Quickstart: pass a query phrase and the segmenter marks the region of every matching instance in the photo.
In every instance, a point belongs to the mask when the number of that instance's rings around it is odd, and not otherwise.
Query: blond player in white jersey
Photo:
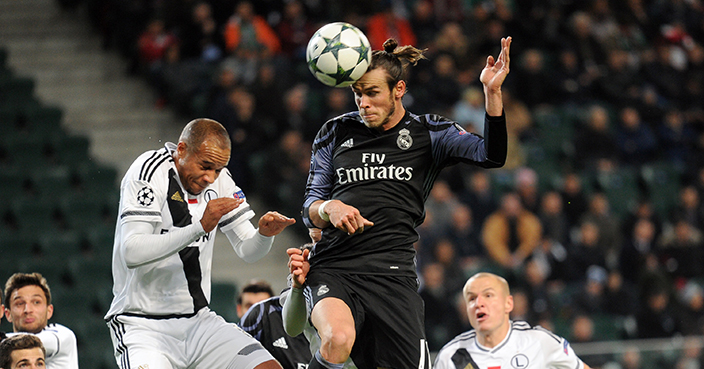
[[[226,235],[238,256],[248,262],[255,262],[269,252],[274,236],[296,221],[275,212],[269,212],[260,217],[257,229],[249,221],[255,215],[226,168],[230,158],[230,141],[228,133],[220,123],[209,119],[196,119],[185,126],[177,145],[168,142],[164,148],[143,153],[131,166],[123,178],[113,254],[113,301],[105,317],[111,330],[116,360],[121,369],[224,368],[282,368],[258,342],[235,325],[227,322],[208,308],[211,289],[211,270],[215,233],[218,227]]]
[[[509,315],[513,308],[513,301],[508,284],[504,278],[490,273],[478,273],[471,277],[464,286],[463,292],[467,305],[467,313],[473,329],[459,335],[449,342],[439,351],[434,364],[434,369],[591,369],[578,358],[566,340],[541,327],[531,327],[528,323],[510,320]]]

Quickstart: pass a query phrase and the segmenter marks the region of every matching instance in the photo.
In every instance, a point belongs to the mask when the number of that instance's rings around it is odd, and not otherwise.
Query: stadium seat
[[[36,169],[48,167],[49,163],[47,153],[50,144],[44,138],[22,135],[17,135],[10,141],[5,141],[3,146],[8,156],[9,162],[13,167],[20,169],[32,168]]]
[[[610,172],[599,172],[601,173],[591,172],[585,173],[585,182],[586,186],[591,187],[592,191],[601,191],[607,196],[613,214],[621,218],[630,211],[634,209],[640,196],[640,191],[638,185],[638,175],[637,171],[631,168],[622,167]]]
[[[6,204],[10,201],[19,197],[24,196],[25,186],[29,186],[29,183],[24,183],[29,181],[24,171],[20,170],[20,168],[13,168],[2,168],[0,171],[0,202]]]
[[[71,136],[65,136],[54,144],[55,145],[56,155],[59,163],[72,167],[78,167],[90,161],[89,151],[90,141],[86,136],[75,135]]]
[[[62,231],[58,232],[46,233],[38,236],[38,243],[42,259],[57,261],[66,264],[68,259],[76,255],[81,255],[82,251],[82,239],[77,231]]]
[[[665,219],[669,216],[668,212],[678,201],[678,197],[681,186],[681,171],[670,163],[665,162],[661,162],[650,165],[643,166],[640,171],[640,175],[645,185],[646,194],[652,203],[654,209],[658,215]]]
[[[81,193],[72,191],[72,193],[65,196],[60,200],[59,208],[68,228],[81,231],[87,231],[96,226],[96,223],[100,223],[102,219],[104,206],[101,202],[98,202],[91,198],[85,196]]]
[[[44,169],[33,171],[30,175],[31,184],[38,197],[45,203],[59,204],[63,197],[69,196],[72,189],[71,182],[70,172],[67,167],[61,166],[51,166]]]
[[[538,110],[533,115],[534,120],[538,133],[541,145],[546,150],[552,153],[568,154],[573,149],[574,127],[572,121],[559,114],[559,112],[546,110]]]
[[[26,234],[35,235],[56,232],[59,228],[55,218],[57,210],[53,204],[47,204],[34,198],[25,196],[13,200],[10,206],[12,215],[17,224],[19,232],[25,232]]]
[[[0,104],[21,106],[29,101],[33,100],[35,82],[32,78],[26,77],[12,77],[12,78],[0,80]]]

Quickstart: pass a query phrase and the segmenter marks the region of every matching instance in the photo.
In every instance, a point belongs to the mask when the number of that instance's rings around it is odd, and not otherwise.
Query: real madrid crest
[[[399,135],[397,139],[397,145],[401,150],[405,150],[409,149],[412,145],[413,144],[413,140],[408,129],[404,128],[399,131]]]

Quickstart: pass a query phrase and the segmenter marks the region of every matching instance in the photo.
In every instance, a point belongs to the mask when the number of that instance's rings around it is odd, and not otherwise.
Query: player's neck
[[[382,125],[382,132],[388,131],[393,128],[401,122],[406,113],[405,108],[401,103],[396,108],[393,114],[389,117],[387,122]]]

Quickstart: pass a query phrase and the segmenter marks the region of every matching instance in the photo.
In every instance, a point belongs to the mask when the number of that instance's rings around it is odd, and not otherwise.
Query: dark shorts
[[[352,350],[351,357],[358,368],[375,368],[379,367],[397,369],[420,368],[430,368],[431,364],[424,331],[424,303],[417,291],[417,278],[382,275],[358,274],[343,273],[336,271],[317,271],[311,270],[307,277],[309,305],[313,306],[323,299],[329,297],[341,298],[350,308],[356,324],[356,339]]]

